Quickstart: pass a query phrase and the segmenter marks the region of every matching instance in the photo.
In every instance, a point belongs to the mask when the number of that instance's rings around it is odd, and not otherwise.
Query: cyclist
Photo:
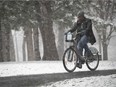
[[[83,50],[84,48],[85,50],[86,51],[88,55],[87,54],[88,58],[91,54],[91,52],[88,47],[87,43],[89,42],[93,45],[96,41],[95,37],[92,30],[92,24],[91,19],[86,18],[83,11],[81,11],[80,13],[79,11],[77,18],[78,16],[78,19],[76,23],[74,25],[71,30],[67,31],[72,33],[76,31],[78,34],[78,32],[82,32],[79,36],[80,38],[77,44],[77,48],[81,56],[82,56]],[[82,63],[83,63],[85,59],[83,58],[79,58],[79,62],[77,63],[77,67],[82,68]]]

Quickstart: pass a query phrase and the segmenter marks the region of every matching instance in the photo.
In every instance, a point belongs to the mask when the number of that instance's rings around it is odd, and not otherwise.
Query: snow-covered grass
[[[40,87],[116,87],[116,74],[112,74],[114,75],[103,76],[99,76],[93,77],[94,76],[90,77],[78,78],[65,80],[63,81],[59,81],[54,83],[50,83],[43,86],[37,86]]]
[[[28,75],[43,74],[47,74],[58,73],[62,73],[66,72],[64,73],[68,72],[64,69],[62,62],[63,61],[34,61],[32,62],[8,62],[0,63],[0,77],[16,76],[23,75]],[[116,61],[100,61],[100,63],[98,69],[99,70],[105,70],[112,69],[116,69]],[[78,69],[78,67],[75,71],[75,72],[80,71],[89,71],[85,64],[84,64],[82,69]]]

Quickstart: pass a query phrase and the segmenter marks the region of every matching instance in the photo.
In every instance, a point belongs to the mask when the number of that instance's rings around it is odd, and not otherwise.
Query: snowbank
[[[79,78],[66,80],[53,83],[47,84],[43,86],[38,86],[41,87],[116,87],[116,74],[113,75],[105,76],[89,77]]]

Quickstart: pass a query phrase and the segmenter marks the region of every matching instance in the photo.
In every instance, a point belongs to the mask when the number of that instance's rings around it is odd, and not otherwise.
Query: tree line
[[[11,33],[11,29],[17,31],[21,29],[19,28],[22,28],[24,32],[23,43],[23,47],[22,45],[24,58],[25,61],[25,46],[27,46],[27,50],[28,58],[29,61],[38,60],[42,60],[40,59],[47,60],[57,60],[61,59],[61,55],[57,54],[59,49],[62,53],[63,52],[64,44],[63,46],[64,37],[63,35],[66,29],[71,28],[72,24],[73,26],[73,21],[77,15],[78,11],[83,10],[85,11],[86,15],[90,16],[99,17],[99,19],[107,22],[107,23],[92,19],[94,23],[95,29],[99,32],[103,31],[102,32],[102,34],[99,34],[100,40],[102,41],[102,45],[104,54],[106,53],[107,53],[107,48],[108,44],[103,42],[111,41],[109,40],[112,36],[112,34],[115,30],[115,26],[112,24],[115,17],[116,9],[116,4],[115,0],[95,0],[97,1],[91,0],[17,0],[11,1],[4,0],[0,1],[0,61],[15,61],[15,51],[13,41],[13,37]],[[39,44],[39,30],[42,36],[44,54],[42,59],[40,55]],[[59,30],[58,43],[58,47],[56,46],[54,29],[53,28],[53,23],[59,25],[58,32]],[[108,60],[107,56],[104,55],[104,59]],[[107,28],[108,30],[110,26],[110,30],[111,31],[107,32]],[[106,21],[110,21],[110,23],[108,22]],[[102,3],[106,2],[105,3],[105,4]]]

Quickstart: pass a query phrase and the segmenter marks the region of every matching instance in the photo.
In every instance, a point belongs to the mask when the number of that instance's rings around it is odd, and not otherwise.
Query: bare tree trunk
[[[15,61],[15,52],[13,39],[12,33],[10,33],[10,59],[11,61]]]
[[[2,45],[3,44],[2,41],[3,37],[2,34],[3,36],[2,31],[2,21],[4,18],[4,5],[1,4],[0,13],[0,62],[3,62],[3,57],[2,52],[3,54]]]
[[[37,24],[33,30],[33,35],[34,41],[34,45],[35,57],[36,60],[40,60],[41,59],[40,55],[39,46],[39,34],[38,27]]]
[[[26,45],[25,47],[26,44],[25,37],[24,35],[23,42],[22,48],[23,50],[23,61],[26,61]]]
[[[1,12],[1,8],[0,11],[0,62],[4,61],[3,60],[2,53],[2,36],[1,23],[1,15],[2,17]]]
[[[8,24],[4,24],[2,30],[2,53],[3,61],[10,61],[10,36],[11,30],[10,32],[9,25]]]
[[[102,57],[102,44],[101,35],[99,35],[99,51],[100,55],[99,56],[100,58],[98,59],[103,60]]]
[[[55,37],[53,31],[49,30],[51,29],[48,30],[48,27],[46,25],[46,24],[41,28],[40,29],[42,36],[43,43],[44,49],[44,53],[43,60],[58,60],[58,53],[56,47],[55,41]],[[46,33],[46,31],[47,31],[47,32]]]
[[[2,37],[1,24],[1,19],[0,22],[0,62],[3,62],[2,51]]]
[[[24,33],[25,31],[25,33],[27,45],[27,49],[28,59],[30,61],[34,61],[35,59],[34,55],[33,46],[32,33],[32,28],[31,30],[30,26],[26,26],[25,29]]]
[[[108,46],[105,44],[103,44],[103,60],[108,60]]]
[[[63,56],[64,50],[64,28],[62,24],[58,26],[60,27],[59,28],[58,39],[58,48],[59,58],[61,61]]]
[[[53,32],[53,22],[51,16],[52,15],[51,2],[49,1],[41,1],[41,14],[43,17],[41,19],[41,23],[39,27],[40,27],[40,32],[41,30],[42,37],[44,48],[44,54],[43,59],[46,60],[58,60],[59,58],[58,59],[58,54],[55,41],[55,36]]]
[[[106,42],[107,42],[106,39],[106,33],[105,26],[102,32],[103,34],[103,39],[102,43],[103,49],[103,60],[108,60],[108,46]]]

